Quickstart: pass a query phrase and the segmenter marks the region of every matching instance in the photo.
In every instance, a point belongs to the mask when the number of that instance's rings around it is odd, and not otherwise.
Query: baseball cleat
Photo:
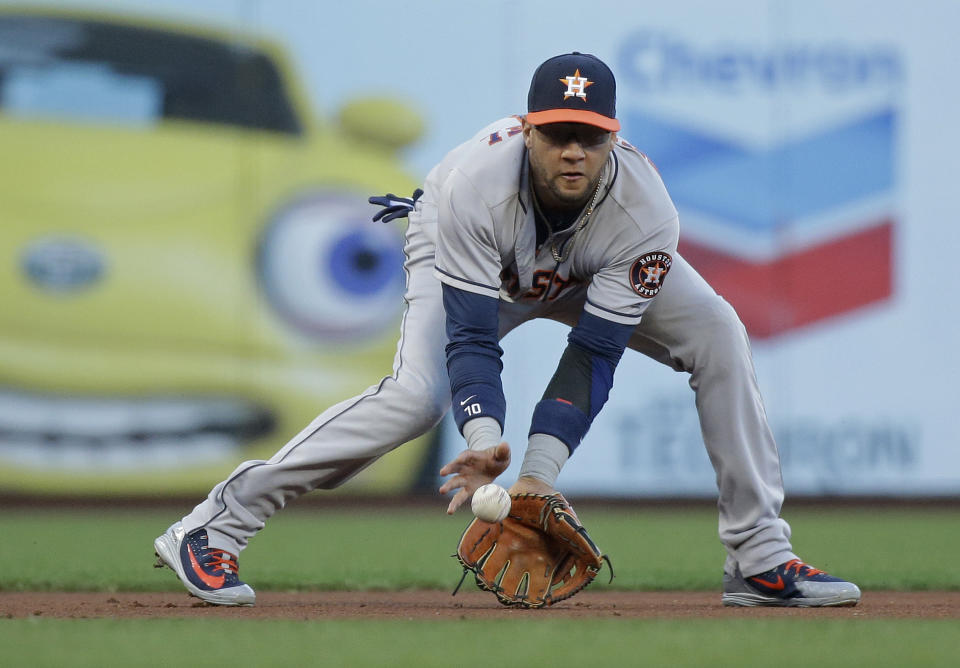
[[[856,606],[862,594],[855,584],[830,575],[808,565],[797,559],[793,559],[772,569],[754,576],[746,577],[741,574],[738,567],[734,575],[724,574],[724,591],[721,602],[726,606],[746,606],[823,607]]]
[[[239,580],[238,573],[237,557],[225,551],[209,548],[207,532],[202,527],[187,534],[181,522],[176,522],[154,541],[155,553],[158,558],[155,567],[160,568],[167,566],[175,572],[190,594],[212,604],[232,606],[249,606],[255,603],[255,592],[251,587]]]

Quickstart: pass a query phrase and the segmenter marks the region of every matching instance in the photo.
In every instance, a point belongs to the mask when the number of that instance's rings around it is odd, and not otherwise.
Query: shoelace
[[[224,551],[208,551],[210,559],[207,565],[214,570],[221,570],[228,573],[238,574],[238,566],[237,557]]]
[[[793,570],[797,575],[804,576],[809,576],[826,573],[824,571],[817,569],[797,559],[794,559],[787,562],[784,567],[785,571]]]

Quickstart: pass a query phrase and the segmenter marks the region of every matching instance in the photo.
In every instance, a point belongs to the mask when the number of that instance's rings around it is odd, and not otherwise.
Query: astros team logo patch
[[[578,68],[573,75],[569,75],[558,80],[568,87],[564,94],[564,100],[574,96],[580,98],[586,101],[587,97],[585,89],[595,83],[581,76]]]
[[[641,297],[652,298],[660,291],[664,280],[672,264],[672,259],[669,254],[662,252],[656,252],[643,255],[634,262],[630,269],[629,275],[631,286]]]

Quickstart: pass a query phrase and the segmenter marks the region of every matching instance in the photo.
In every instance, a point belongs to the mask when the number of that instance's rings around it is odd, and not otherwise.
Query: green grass
[[[243,578],[261,590],[362,590],[454,587],[461,571],[451,555],[470,514],[447,517],[439,503],[436,509],[356,510],[294,507],[275,516],[244,552],[241,561]],[[181,587],[168,571],[152,569],[152,540],[176,518],[176,513],[151,511],[14,511],[0,515],[0,590],[176,591]],[[865,589],[960,589],[960,572],[948,565],[948,555],[960,554],[960,509],[921,508],[901,510],[844,509],[832,510],[797,509],[784,515],[792,523],[794,548],[807,562],[858,582]],[[617,578],[608,586],[603,574],[591,588],[718,590],[724,552],[716,537],[716,512],[710,509],[687,510],[610,508],[589,505],[578,509],[581,519],[613,561]]]
[[[4,619],[0,613],[0,666],[349,666],[459,666],[495,662],[532,668],[577,665],[630,666],[954,666],[958,648],[956,620],[889,620],[808,616],[788,618],[670,619],[661,620],[529,618],[507,613],[491,620],[323,620],[310,622],[232,619]],[[439,503],[436,508],[353,510],[295,506],[273,518],[242,555],[243,577],[259,590],[452,588],[461,573],[451,555],[469,515],[445,516]],[[152,541],[176,516],[169,511],[6,511],[0,515],[0,590],[183,591],[170,571],[152,569]],[[796,551],[809,562],[857,581],[865,589],[960,589],[960,575],[947,561],[960,551],[960,509],[816,509],[787,510]],[[611,586],[602,577],[590,588],[719,590],[723,551],[716,538],[716,513],[713,509],[677,510],[583,505],[577,511],[599,544],[612,556],[618,577]]]
[[[572,666],[707,666],[741,668],[753,666],[925,666],[956,666],[956,621],[812,620],[582,620],[400,621],[374,623],[367,621],[293,622],[238,620],[76,620],[29,619],[0,621],[0,647],[4,647],[3,665],[12,667],[75,666],[351,666],[430,666],[519,665],[528,668]]]

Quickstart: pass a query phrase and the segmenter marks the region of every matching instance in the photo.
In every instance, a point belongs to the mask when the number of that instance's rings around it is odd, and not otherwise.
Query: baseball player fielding
[[[431,171],[412,198],[374,197],[371,202],[384,208],[373,219],[408,218],[405,240],[406,305],[393,373],[359,395],[328,408],[269,459],[244,462],[158,540],[160,563],[171,566],[191,593],[217,604],[251,604],[255,594],[238,576],[238,555],[267,520],[294,498],[313,490],[336,488],[383,455],[433,428],[450,407],[467,448],[441,469],[441,493],[454,493],[446,510],[451,513],[508,468],[512,452],[502,438],[507,407],[501,383],[501,338],[529,321],[544,317],[568,326],[567,345],[532,415],[518,480],[509,488],[514,507],[501,524],[471,523],[458,552],[462,565],[505,604],[538,607],[560,602],[580,591],[609,559],[596,545],[554,483],[606,402],[622,355],[633,350],[689,376],[704,442],[718,482],[719,537],[726,550],[722,603],[732,606],[853,606],[861,599],[858,586],[802,562],[793,551],[790,526],[780,515],[784,495],[779,456],[756,380],[747,333],[735,311],[678,252],[680,219],[655,163],[619,134],[614,73],[596,56],[575,52],[549,58],[534,71],[527,99],[527,114],[495,120],[448,153]],[[647,379],[626,378],[636,396],[658,391]],[[477,499],[479,513],[487,513],[486,491]],[[499,517],[503,508],[493,505],[489,517]],[[664,416],[642,415],[653,422]]]

